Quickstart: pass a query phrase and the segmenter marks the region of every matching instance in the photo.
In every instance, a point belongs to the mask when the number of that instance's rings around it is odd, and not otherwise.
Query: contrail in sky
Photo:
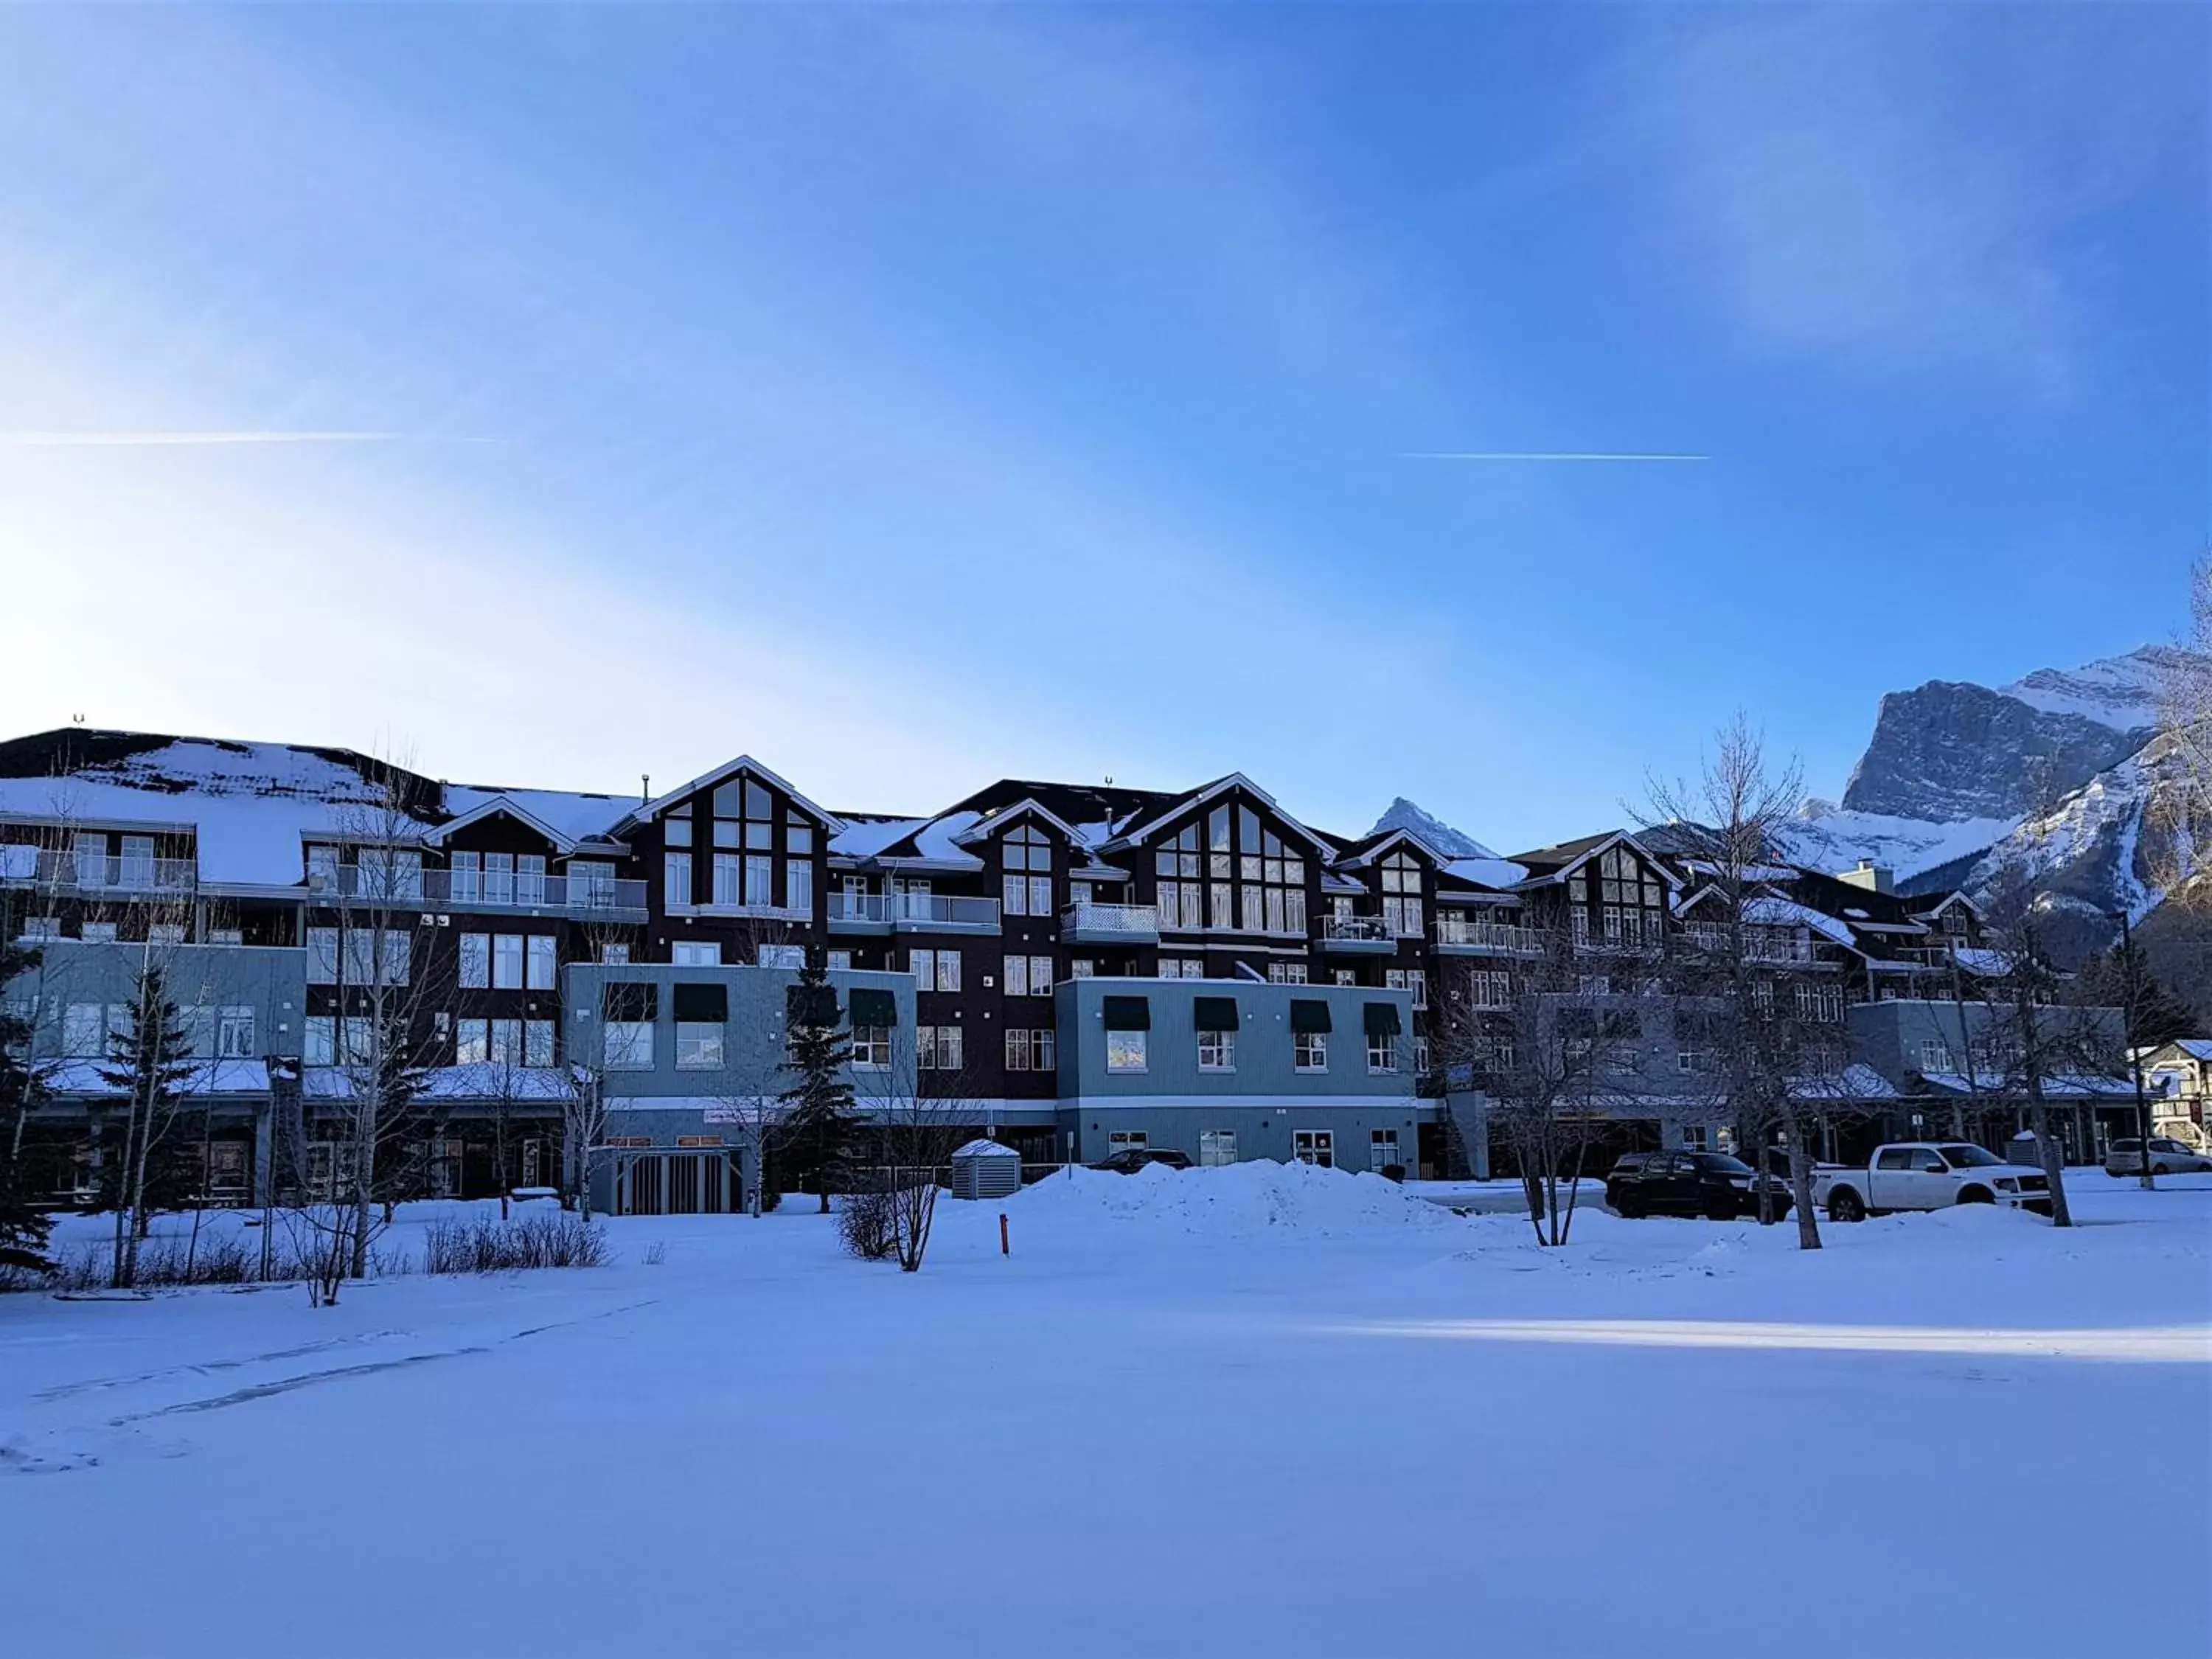
[[[1401,459],[1473,462],[1604,463],[1704,463],[1712,459],[1709,455],[1694,453],[1644,453],[1483,452],[1411,452],[1403,453]]]
[[[19,432],[0,431],[0,447],[179,447],[370,443],[408,441],[413,434],[386,431],[325,430],[208,430],[204,431]],[[495,441],[478,438],[434,438],[422,441],[448,443],[484,443]]]

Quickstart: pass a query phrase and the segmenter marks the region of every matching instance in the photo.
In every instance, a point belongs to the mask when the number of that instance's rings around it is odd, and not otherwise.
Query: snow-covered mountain
[[[1808,800],[1798,829],[1796,856],[1808,866],[1841,871],[1863,858],[1893,869],[1902,888],[1985,887],[2005,861],[2031,856],[2047,890],[2087,912],[2125,906],[2138,918],[2157,905],[2177,864],[2160,804],[2179,784],[2178,760],[2156,730],[2160,687],[2185,659],[2173,647],[2152,647],[2070,670],[2042,669],[1999,689],[1942,680],[1883,697],[1873,737],[1838,804]]]
[[[1427,845],[1449,858],[1495,860],[1500,855],[1470,836],[1437,818],[1408,799],[1396,797],[1368,832],[1370,836],[1396,830],[1410,830]]]

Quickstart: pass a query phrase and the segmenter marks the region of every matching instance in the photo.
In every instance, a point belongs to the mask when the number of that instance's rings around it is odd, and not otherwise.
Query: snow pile
[[[1060,1226],[1095,1220],[1227,1239],[1300,1237],[1318,1238],[1457,1228],[1461,1224],[1449,1212],[1378,1176],[1291,1163],[1256,1160],[1212,1169],[1176,1170],[1156,1165],[1127,1176],[1079,1168],[1069,1176],[1051,1176],[1025,1189],[1018,1198],[1020,1217]]]

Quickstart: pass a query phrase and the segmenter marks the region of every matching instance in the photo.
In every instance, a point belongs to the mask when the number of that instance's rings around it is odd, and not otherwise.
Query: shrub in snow
[[[489,1273],[529,1269],[599,1267],[606,1260],[605,1237],[601,1228],[569,1213],[540,1212],[504,1222],[491,1218],[434,1222],[425,1231],[424,1271],[434,1274]]]
[[[886,1190],[874,1189],[845,1195],[837,1206],[837,1223],[841,1239],[848,1252],[864,1260],[877,1261],[890,1259],[897,1249],[897,1233],[892,1194]]]

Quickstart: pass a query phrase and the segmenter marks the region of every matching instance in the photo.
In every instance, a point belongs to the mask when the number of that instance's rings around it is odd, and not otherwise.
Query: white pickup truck
[[[1963,1141],[1893,1143],[1878,1147],[1867,1168],[1821,1167],[1813,1174],[1814,1202],[1834,1222],[1855,1222],[1884,1212],[1933,1210],[1957,1204],[1984,1203],[2024,1209],[2046,1216],[2052,1212],[2046,1176],[2039,1168],[2009,1164],[1982,1147]]]

